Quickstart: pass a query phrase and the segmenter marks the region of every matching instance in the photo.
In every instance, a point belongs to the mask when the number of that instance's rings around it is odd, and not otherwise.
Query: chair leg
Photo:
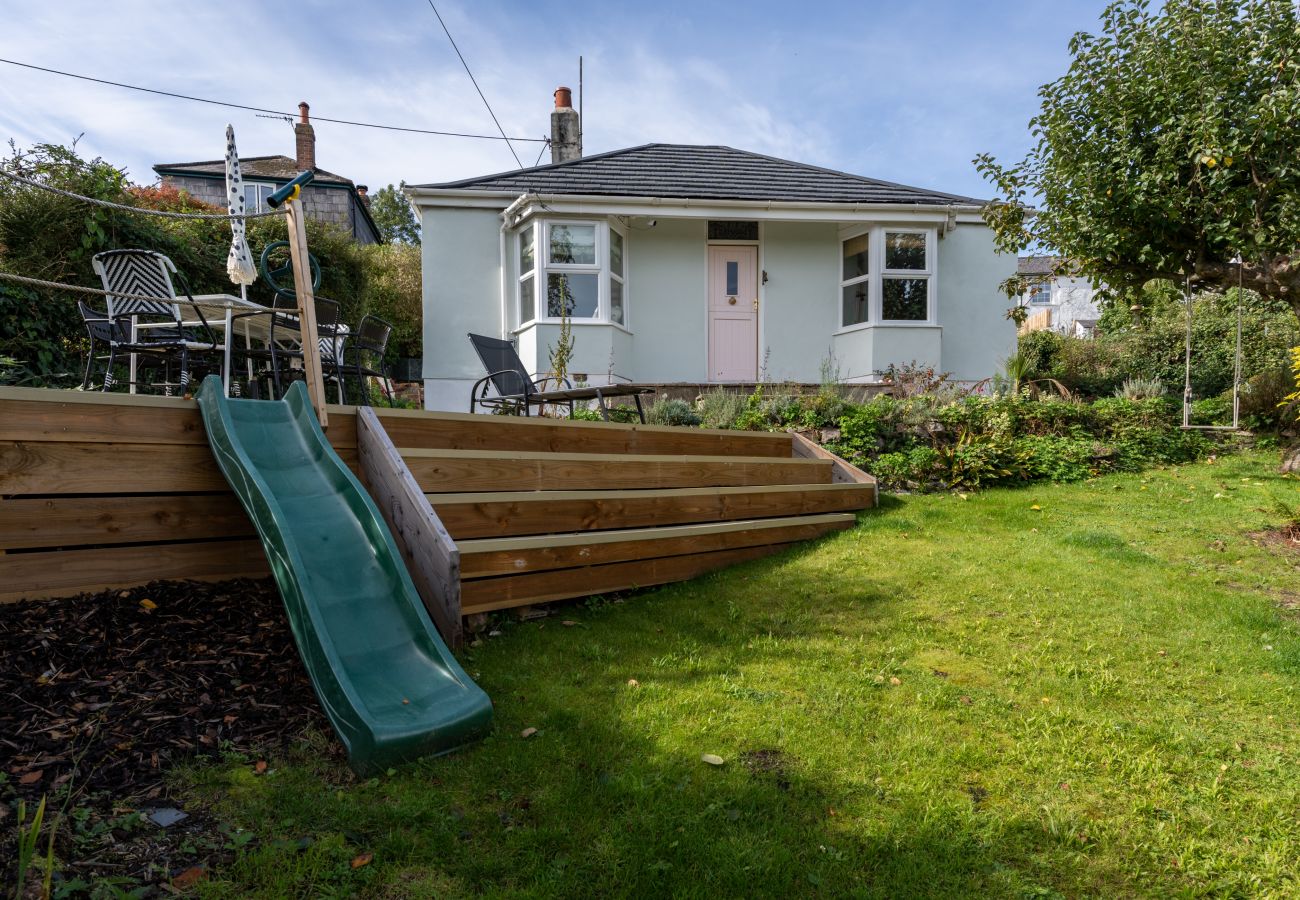
[[[596,392],[596,397],[603,421],[609,422],[609,416],[608,409],[606,405],[605,399],[598,389]]]
[[[356,365],[356,373],[360,398],[359,399],[359,405],[370,406],[368,388],[362,370],[361,362],[359,360]]]
[[[633,394],[634,400],[641,424],[646,424],[646,417],[645,412],[640,394]]]
[[[109,391],[113,383],[113,366],[115,358],[115,348],[110,344],[109,352],[101,392],[105,392]]]

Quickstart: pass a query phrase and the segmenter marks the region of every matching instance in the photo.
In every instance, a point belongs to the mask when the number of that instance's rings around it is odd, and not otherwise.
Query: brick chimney
[[[551,138],[552,164],[582,158],[582,151],[579,114],[572,106],[572,93],[570,88],[561,86],[554,93],[555,107],[551,115]]]
[[[370,204],[370,199],[368,196],[368,185],[359,184],[355,186],[357,194],[361,201],[368,207]]]
[[[314,170],[316,166],[314,130],[309,120],[309,104],[305,101],[299,103],[300,121],[294,125],[296,144],[296,158],[297,166],[300,171]]]

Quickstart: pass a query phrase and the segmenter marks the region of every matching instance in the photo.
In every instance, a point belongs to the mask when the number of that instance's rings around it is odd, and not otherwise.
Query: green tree
[[[397,188],[391,184],[379,190],[371,199],[370,212],[381,232],[381,236],[386,242],[419,245],[421,241],[421,231],[413,209],[401,189],[406,186],[403,180]]]
[[[1035,244],[1051,248],[1085,276],[1107,284],[1115,295],[1132,297],[1151,278],[1187,275],[1204,287],[1235,288],[1238,268],[1231,261],[1241,255],[1245,285],[1265,299],[1282,300],[1300,317],[1300,166],[1295,163],[1300,142],[1300,22],[1292,0],[1168,0],[1155,11],[1146,0],[1120,0],[1103,11],[1100,34],[1077,33],[1068,46],[1073,59],[1066,74],[1040,89],[1041,110],[1029,123],[1036,142],[1022,162],[1006,167],[984,153],[974,163],[1001,195],[984,213],[1002,251],[1015,253]],[[1022,287],[1014,277],[1003,285],[1011,295]],[[1039,197],[1043,205],[1033,214],[1028,205]]]

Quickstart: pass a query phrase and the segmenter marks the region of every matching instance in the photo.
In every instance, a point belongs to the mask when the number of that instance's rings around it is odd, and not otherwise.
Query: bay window
[[[875,226],[841,238],[841,329],[871,324],[931,324],[934,318],[931,303],[931,282],[934,274],[933,261],[934,232],[930,230],[905,229]]]
[[[566,317],[577,322],[603,322],[626,326],[626,305],[624,235],[606,222],[558,220],[545,220],[526,224],[517,236],[519,252],[517,307],[520,326],[533,321],[552,322]]]

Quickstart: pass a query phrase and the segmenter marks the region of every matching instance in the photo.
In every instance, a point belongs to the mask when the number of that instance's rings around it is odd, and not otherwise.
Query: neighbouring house
[[[279,155],[240,158],[241,173],[244,181],[246,210],[252,211],[265,210],[267,197],[302,171],[312,169],[316,179],[302,191],[302,201],[307,217],[341,226],[352,234],[357,243],[370,244],[382,242],[380,231],[370,214],[367,187],[317,167],[314,129],[309,120],[309,104],[299,103],[300,121],[294,125],[296,149],[295,157]],[[201,201],[224,207],[227,202],[225,190],[225,160],[219,159],[201,162],[158,164],[153,167],[164,185],[185,191]]]
[[[1091,337],[1101,314],[1096,298],[1099,291],[1088,279],[1061,273],[1068,272],[1068,267],[1062,267],[1060,258],[1048,255],[1018,257],[1017,273],[1025,279],[1026,289],[1020,298],[1020,305],[1029,311],[1021,331],[1050,330],[1076,337]]]
[[[485,374],[466,337],[467,331],[513,338],[529,371],[545,372],[566,311],[576,343],[569,372],[594,384],[623,380],[656,383],[747,383],[762,379],[816,384],[828,366],[847,382],[876,382],[889,367],[915,361],[971,382],[991,376],[1015,347],[1015,326],[1004,317],[1005,299],[997,287],[1014,271],[1014,257],[997,253],[976,199],[872,179],[722,146],[651,144],[583,157],[568,88],[555,92],[551,164],[453,182],[406,187],[423,225],[424,370],[427,408],[466,411],[471,384]]]

